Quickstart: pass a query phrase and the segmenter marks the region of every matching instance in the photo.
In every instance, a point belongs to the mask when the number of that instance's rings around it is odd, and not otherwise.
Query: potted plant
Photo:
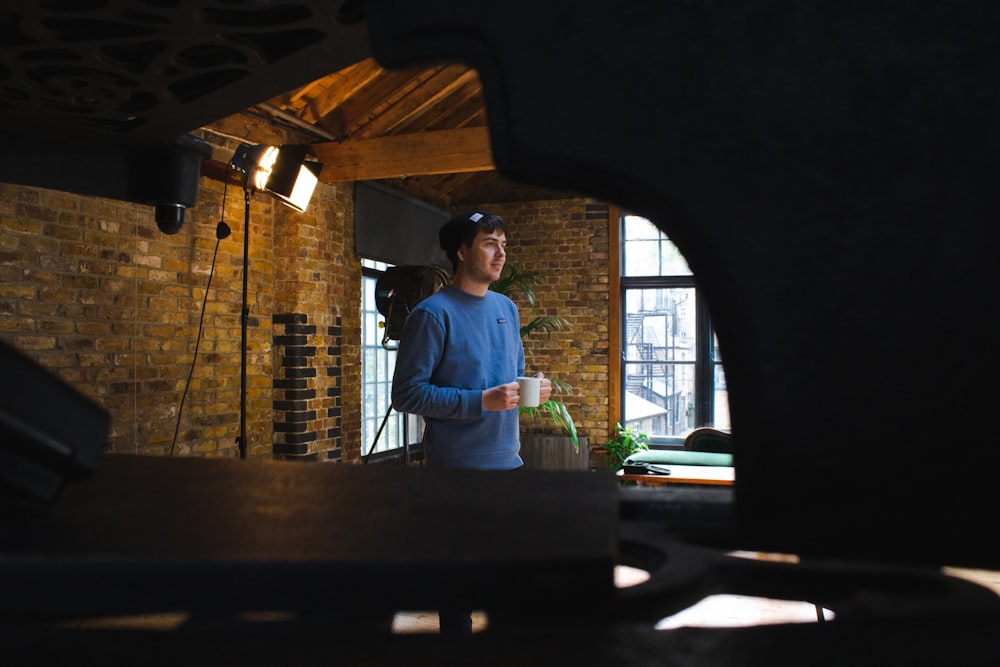
[[[638,431],[633,427],[623,427],[620,422],[615,424],[616,431],[614,436],[607,443],[607,459],[610,470],[616,471],[622,468],[625,462],[632,454],[649,449],[649,439],[647,434]]]
[[[624,466],[624,462],[632,455],[637,452],[649,449],[647,433],[640,432],[633,427],[623,427],[620,422],[615,424],[615,435],[608,441],[606,455],[610,471],[616,472]],[[636,482],[629,480],[619,480],[620,486],[636,486]]]
[[[576,454],[580,453],[580,440],[573,420],[565,404],[556,397],[567,393],[572,389],[571,385],[557,378],[549,377],[553,387],[553,393],[548,400],[536,407],[519,407],[519,414],[526,415],[533,420],[551,419],[568,437]],[[490,285],[490,289],[512,298],[516,294],[523,298],[531,309],[535,307],[534,286],[542,275],[542,271],[520,271],[508,263],[504,268],[499,279]],[[544,333],[549,335],[556,331],[568,331],[571,327],[566,319],[556,315],[538,315],[521,324],[520,333],[522,340],[535,333]],[[522,448],[526,438],[522,437]]]

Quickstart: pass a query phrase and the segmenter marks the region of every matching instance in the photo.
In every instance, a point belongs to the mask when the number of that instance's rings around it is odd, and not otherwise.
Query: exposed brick
[[[286,332],[289,334],[316,334],[316,327],[312,325],[288,325],[286,328]]]
[[[308,386],[307,380],[303,379],[275,379],[273,385],[275,389],[302,389]]]
[[[306,390],[296,390],[287,392],[287,398],[290,400],[296,400],[304,403],[308,403],[310,399],[316,398],[317,394],[317,389],[308,389]]]
[[[190,372],[193,376],[180,420],[179,439],[174,454],[235,458],[239,415],[243,224],[234,224],[232,237],[218,242],[214,233],[219,218],[242,221],[242,202],[235,197],[221,203],[222,183],[202,179],[199,205],[188,209],[186,226],[176,236],[159,233],[149,206],[16,185],[0,185],[0,335],[112,412],[113,429],[107,451],[163,455],[169,453],[178,419],[179,400]],[[356,463],[365,454],[361,436],[361,364],[360,265],[353,253],[352,187],[320,184],[308,214],[299,214],[266,198],[255,198],[251,209],[247,375],[247,429],[249,456]],[[584,199],[482,205],[512,222],[508,261],[522,270],[541,270],[545,280],[536,290],[538,312],[557,313],[571,321],[572,331],[527,340],[528,363],[574,385],[566,401],[582,432],[595,443],[607,440],[608,289],[607,260],[610,251],[606,204]],[[230,156],[239,141],[202,131],[218,155]],[[216,247],[214,273],[207,283]]]
[[[316,377],[316,368],[292,368],[288,368],[282,372],[286,378],[312,378]]]
[[[315,411],[286,411],[284,414],[285,421],[288,423],[307,423],[316,419],[317,415]]]
[[[307,315],[303,313],[283,313],[273,315],[273,321],[277,324],[289,325],[294,324],[305,324],[307,321]]]
[[[304,443],[294,444],[285,443],[283,444],[274,444],[274,452],[275,456],[298,456],[307,454],[309,451],[308,445]]]
[[[296,435],[290,435],[284,440],[288,444],[303,444],[317,441],[317,436],[316,432],[312,431]]]
[[[305,410],[307,406],[307,402],[303,400],[299,401],[279,401],[275,400],[272,404],[273,409],[277,411],[298,411]]]
[[[287,346],[294,345],[305,345],[308,341],[308,337],[303,335],[278,335],[274,337],[274,344],[279,345]]]
[[[312,357],[316,355],[316,346],[285,346],[283,349],[283,354],[289,357]]]
[[[276,434],[281,433],[305,433],[308,429],[308,425],[304,423],[288,422],[273,422],[273,429]]]

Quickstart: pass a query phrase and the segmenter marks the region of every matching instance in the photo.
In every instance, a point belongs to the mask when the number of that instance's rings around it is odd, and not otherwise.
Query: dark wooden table
[[[678,541],[729,537],[729,488],[674,485],[658,491],[620,488],[613,473],[538,471],[487,473],[362,466],[109,456],[100,461],[93,479],[67,485],[52,504],[6,498],[0,523],[0,648],[6,664],[71,664],[84,658],[104,664],[377,665],[602,665],[913,664],[947,658],[960,645],[963,664],[997,664],[1000,652],[994,637],[1000,613],[995,594],[933,572],[874,571],[853,565],[762,563],[727,557],[722,550]],[[862,606],[855,622],[746,628],[655,630],[654,622],[713,592],[818,600],[848,619],[857,600],[876,600],[875,607]],[[454,604],[487,611],[488,630],[466,637],[390,634],[387,623],[395,611],[440,609]],[[98,628],[79,619],[181,612],[189,619],[176,629]],[[612,570],[624,555],[648,561],[654,577],[635,589],[615,590]]]
[[[597,614],[611,606],[617,530],[617,487],[611,474],[465,471],[247,461],[106,456],[91,480],[67,485],[53,504],[16,503],[0,519],[0,614],[47,617],[146,613],[182,610],[234,613],[256,610],[281,610],[309,614],[363,616],[457,604],[529,617],[557,613]]]

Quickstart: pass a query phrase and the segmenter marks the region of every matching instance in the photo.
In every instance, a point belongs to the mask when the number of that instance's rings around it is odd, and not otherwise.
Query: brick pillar
[[[301,313],[276,314],[273,318],[274,334],[273,342],[276,359],[273,387],[274,441],[273,450],[275,459],[307,461],[341,461],[341,409],[341,327],[338,317],[333,325],[322,327],[309,323],[309,317]]]
[[[293,313],[289,314],[275,314],[273,318],[274,336],[274,345],[277,361],[273,386],[274,441],[273,448],[275,458],[282,459],[311,460],[316,458],[309,445],[318,439],[315,427],[316,413],[309,404],[316,398],[316,382],[317,370],[311,362],[316,355],[316,345],[309,345],[311,335],[315,334],[316,326],[307,324],[307,315]]]

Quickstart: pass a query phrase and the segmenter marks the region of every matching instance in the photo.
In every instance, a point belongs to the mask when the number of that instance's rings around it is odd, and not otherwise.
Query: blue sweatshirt
[[[392,388],[393,407],[399,412],[417,414],[425,418],[424,450],[428,466],[507,470],[521,466],[517,408],[501,411],[483,411],[482,394],[485,389],[511,382],[524,373],[525,362],[517,307],[508,297],[490,290],[482,298],[448,286],[419,303],[407,317],[398,348]]]

